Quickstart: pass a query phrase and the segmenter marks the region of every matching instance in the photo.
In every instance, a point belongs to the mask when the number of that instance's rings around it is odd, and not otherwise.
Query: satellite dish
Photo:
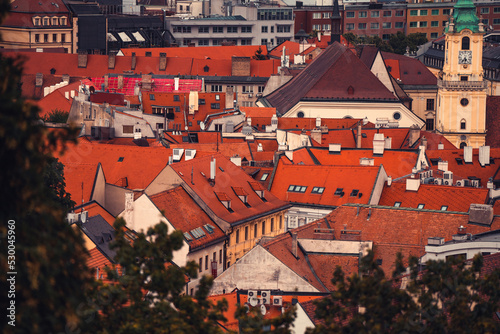
[[[267,309],[266,309],[265,305],[261,305],[260,308],[261,310],[261,314],[264,315],[267,313]]]
[[[205,124],[202,122],[200,122],[200,128],[202,131],[205,130]]]
[[[186,124],[185,128],[186,132],[188,130],[188,126]]]
[[[252,306],[256,306],[258,303],[258,299],[255,297],[251,297],[249,301],[250,305]]]

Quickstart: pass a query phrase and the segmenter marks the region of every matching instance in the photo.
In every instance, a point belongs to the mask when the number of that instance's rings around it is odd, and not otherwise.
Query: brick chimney
[[[164,71],[166,70],[167,62],[166,53],[160,53],[159,65],[159,69],[160,71]]]
[[[362,126],[361,122],[358,122],[357,127],[356,147],[357,148],[361,148],[362,146]]]
[[[131,61],[131,70],[135,70],[136,68],[136,63],[137,61],[135,52],[132,52]]]
[[[123,89],[124,84],[124,80],[123,75],[118,75],[118,89]]]
[[[113,69],[115,68],[116,58],[116,52],[110,51],[108,57],[108,69]]]
[[[38,87],[44,86],[43,85],[43,73],[36,73],[35,86]]]
[[[86,68],[87,66],[88,56],[86,51],[80,50],[78,52],[78,68]]]
[[[231,71],[232,69],[231,75],[234,76],[247,76],[247,77],[251,75],[250,68],[250,57],[237,57],[233,56],[232,59],[232,66]]]
[[[413,146],[420,137],[420,128],[416,125],[415,124],[411,126],[409,132],[409,145],[410,147]]]

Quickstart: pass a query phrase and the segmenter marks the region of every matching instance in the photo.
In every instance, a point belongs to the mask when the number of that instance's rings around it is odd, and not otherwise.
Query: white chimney
[[[179,78],[175,77],[177,78],[174,78],[174,90],[177,91],[179,90]]]
[[[125,221],[127,226],[132,229],[134,229],[134,193],[131,191],[129,191],[125,193],[125,208],[124,217],[123,217]]]
[[[318,117],[316,119],[316,126],[317,128],[321,127],[321,119],[322,118]]]
[[[237,166],[241,166],[241,164],[242,158],[240,156],[236,155],[230,158],[231,163],[232,162]]]
[[[70,95],[69,91],[66,91],[65,93],[65,97],[68,101],[70,96],[69,93]]]
[[[387,178],[387,186],[391,186],[392,184],[392,178],[393,177],[389,176]]]
[[[383,134],[381,133],[376,133],[375,135],[374,133],[373,146],[373,154],[378,154],[383,155],[384,151],[385,143],[385,139]]]
[[[490,163],[490,146],[480,146],[479,149],[479,163],[482,165],[480,166],[489,165]]]
[[[71,90],[70,93],[71,98],[74,98],[75,96],[75,90]]]
[[[438,170],[440,170],[444,172],[447,172],[448,170],[448,161],[438,161]]]
[[[215,180],[216,172],[216,162],[215,157],[210,163],[210,180],[214,181]]]
[[[392,147],[392,139],[391,137],[387,137],[385,138],[384,149],[391,149]]]
[[[374,166],[374,159],[372,158],[367,158],[363,157],[358,161],[360,161],[360,165],[363,166]]]
[[[262,152],[263,150],[263,148],[262,143],[259,143],[257,148],[257,152]]]
[[[420,179],[418,178],[407,178],[406,181],[406,190],[409,191],[418,191],[420,184]]]
[[[443,143],[439,143],[438,146],[438,150],[443,150],[444,148],[444,144]]]
[[[251,117],[248,117],[247,120],[247,125],[251,126],[252,124],[252,122]]]
[[[465,146],[464,149],[464,159],[465,163],[472,163],[473,157],[473,150],[472,146]]]
[[[341,151],[341,144],[329,144],[329,152],[332,153],[340,153]]]
[[[48,87],[44,87],[44,97],[47,96],[50,92],[50,88]]]

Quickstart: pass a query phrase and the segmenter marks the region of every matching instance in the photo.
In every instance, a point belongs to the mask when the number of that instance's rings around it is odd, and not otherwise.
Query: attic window
[[[494,158],[490,158],[490,164],[494,164],[495,163],[495,159]]]
[[[359,190],[357,189],[353,189],[350,195],[352,197],[357,196],[359,192]]]
[[[417,208],[420,209],[424,209],[425,205],[425,204],[420,203],[420,205],[419,203]]]
[[[119,157],[118,162],[122,162],[124,159],[124,157]]]
[[[344,195],[343,188],[337,188],[334,194],[335,195],[343,197],[342,196]]]
[[[354,88],[351,86],[350,85],[347,89],[348,96],[349,95],[353,95],[354,93]]]
[[[360,134],[362,135],[362,138],[367,138],[367,134],[365,133]]]
[[[406,75],[409,73],[406,71],[402,72]]]
[[[241,187],[233,187],[233,190],[234,192],[243,203],[246,207],[250,207],[247,200],[248,198],[248,193]]]
[[[149,94],[150,100],[155,100],[155,95],[154,94],[150,94],[150,96]]]
[[[435,166],[437,166],[439,161],[442,159],[438,158],[431,158],[430,160],[432,165]]]
[[[288,189],[289,192],[294,192],[305,193],[307,186],[294,185],[290,185]]]
[[[387,71],[390,72],[392,71],[392,67],[391,66],[387,66]]]
[[[151,57],[152,56],[152,52],[148,51],[146,51],[145,54],[146,57]]]
[[[265,181],[267,178],[269,174],[270,173],[265,173],[261,176],[260,181]]]
[[[215,194],[219,200],[229,212],[234,212],[231,208],[231,199],[223,192],[219,192]]]
[[[209,234],[213,234],[215,229],[214,226],[213,226],[210,224],[205,224],[204,227],[207,231]]]
[[[174,100],[175,101],[180,101],[180,96],[179,95],[175,95],[173,96]]]
[[[394,205],[394,207],[400,207],[401,206],[401,202],[395,202]]]
[[[313,194],[321,194],[323,193],[325,188],[323,187],[313,187],[312,191],[310,192]]]
[[[447,211],[448,207],[449,206],[442,206],[440,210],[443,211]]]
[[[207,65],[205,65],[204,70],[204,72],[209,72],[209,66]]]
[[[190,231],[191,234],[197,239],[204,237],[206,235],[201,226]]]
[[[461,158],[455,158],[456,161],[458,165],[463,165],[463,159]]]
[[[191,235],[190,236],[189,232],[184,232],[183,234],[186,240],[188,241],[192,241],[193,239]]]

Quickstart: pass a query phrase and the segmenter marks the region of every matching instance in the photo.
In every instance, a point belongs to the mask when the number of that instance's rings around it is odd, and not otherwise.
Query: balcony
[[[450,90],[483,90],[487,88],[487,81],[448,81],[438,80],[438,88],[442,88]]]

